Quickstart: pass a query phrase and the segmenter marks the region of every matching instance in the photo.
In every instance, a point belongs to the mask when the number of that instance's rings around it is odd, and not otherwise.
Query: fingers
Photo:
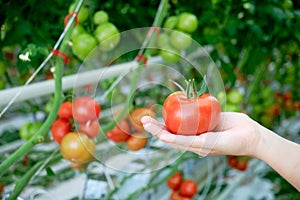
[[[225,153],[215,148],[217,144],[223,146],[221,139],[223,132],[210,132],[203,134],[195,136],[190,136],[178,135],[170,133],[164,125],[153,118],[148,116],[144,116],[141,120],[143,124],[145,130],[150,133],[159,138],[160,140],[177,149],[185,151],[191,151],[196,153],[202,156],[222,154]]]

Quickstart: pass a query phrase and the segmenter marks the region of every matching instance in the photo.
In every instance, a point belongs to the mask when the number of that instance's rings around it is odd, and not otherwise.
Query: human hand
[[[260,125],[245,114],[241,113],[229,112],[222,112],[220,118],[219,122],[215,129],[210,132],[195,136],[189,136],[177,135],[170,133],[164,125],[153,118],[148,116],[144,116],[141,120],[143,124],[145,130],[156,136],[162,141],[177,149],[193,152],[202,156],[213,155],[241,155],[256,156],[256,147],[258,143],[260,136]]]

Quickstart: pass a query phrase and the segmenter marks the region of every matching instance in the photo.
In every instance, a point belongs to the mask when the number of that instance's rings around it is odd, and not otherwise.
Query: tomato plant
[[[30,139],[40,128],[42,125],[42,123],[40,122],[30,123],[32,122],[28,122],[24,124],[23,124],[20,130],[19,134],[21,139],[25,140],[26,141]]]
[[[163,106],[162,114],[166,125],[170,132],[175,134],[188,135],[198,135],[204,133],[213,129],[218,123],[221,111],[221,106],[216,98],[208,94],[204,94],[192,98],[188,98],[186,94],[180,90],[169,95],[165,100]]]
[[[96,147],[95,142],[86,135],[82,133],[71,132],[64,136],[61,142],[61,153],[64,158],[72,162],[81,164],[82,163],[87,163],[93,160],[94,158],[93,154],[94,154]]]
[[[192,39],[190,35],[186,33],[178,31],[172,31],[171,35],[170,36],[170,42],[172,46],[179,50],[182,50],[187,48],[191,45],[192,41]]]
[[[73,119],[79,123],[83,123],[83,124],[91,120],[91,121],[94,120],[98,119],[101,109],[100,105],[92,98],[87,96],[83,96],[78,98],[73,101]]]
[[[183,181],[183,176],[181,172],[176,172],[167,180],[167,184],[169,188],[173,190],[177,190],[179,189],[181,184]]]
[[[53,140],[54,140],[59,144],[60,144],[64,136],[70,132],[71,130],[71,124],[69,120],[67,119],[62,118],[60,119],[55,120],[51,127],[51,132]]]
[[[101,24],[105,23],[109,21],[109,17],[107,13],[107,12],[104,11],[104,10],[100,10],[96,12],[95,12],[93,16],[93,20],[94,24],[98,25]]]
[[[198,26],[198,22],[197,18],[194,14],[185,12],[186,13],[181,13],[179,16],[177,26],[178,29],[183,31],[186,32],[190,33],[194,32],[197,28]]]
[[[102,24],[97,26],[97,27],[94,32],[94,35],[100,45],[100,48],[105,51],[109,51],[115,48],[119,42],[120,40],[120,35],[119,31],[115,25],[109,22]]]
[[[136,132],[132,134],[129,139],[128,138],[126,142],[126,146],[129,150],[133,151],[136,151],[141,149],[146,146],[147,142],[147,137],[144,133],[140,132]]]
[[[62,103],[58,111],[58,115],[60,118],[71,119],[73,117],[72,110],[72,103],[70,102],[66,102]]]
[[[91,138],[95,137],[99,134],[100,128],[100,126],[98,120],[94,120],[92,121],[87,121],[89,122],[79,124],[79,131],[85,134],[89,137]]]
[[[83,33],[73,38],[72,43],[72,50],[73,52],[79,59],[84,60],[89,54],[97,45],[97,41],[96,40],[91,34],[87,33]]]
[[[198,187],[196,183],[192,180],[184,180],[181,185],[179,191],[180,195],[181,195],[185,197],[192,197],[197,193]]]
[[[141,122],[141,118],[144,116],[148,116],[155,117],[155,113],[149,108],[143,107],[145,108],[135,108],[130,114],[129,118],[132,125],[136,130],[140,131],[144,130],[143,125]]]

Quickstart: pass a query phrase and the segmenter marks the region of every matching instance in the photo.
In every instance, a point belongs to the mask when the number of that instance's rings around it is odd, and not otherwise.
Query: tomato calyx
[[[184,89],[179,83],[175,82],[177,81],[169,80],[173,83],[185,94],[188,99],[193,98],[199,97],[206,93],[207,89],[206,74],[203,78],[203,79],[200,90],[198,92],[196,87],[195,80],[193,79],[185,80],[186,84],[186,89]]]

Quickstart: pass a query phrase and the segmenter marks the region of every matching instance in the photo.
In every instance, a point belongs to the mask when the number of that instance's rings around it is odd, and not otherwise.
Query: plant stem
[[[51,164],[55,162],[60,159],[61,159],[61,155],[59,153],[52,158],[48,160],[47,160],[48,158],[37,163],[20,179],[16,182],[14,189],[10,195],[8,199],[8,200],[12,200],[16,199],[29,182],[31,179],[36,173],[37,172],[43,168],[47,167]]]
[[[41,127],[31,139],[18,149],[3,162],[0,165],[0,175],[4,174],[8,169],[11,165],[12,165],[21,157],[28,153],[32,148],[34,146],[44,140],[44,138],[47,134],[51,126],[55,119],[56,119],[58,110],[63,100],[62,80],[64,64],[62,59],[61,58],[57,58],[57,62],[56,62],[54,75],[55,85],[54,103],[50,112],[46,120]],[[67,29],[64,30],[64,38],[62,42],[60,50],[63,52],[65,52],[68,46],[68,43],[70,36],[72,26],[68,24]],[[58,43],[57,42],[54,48],[55,50],[56,48]],[[80,3],[83,0],[79,0]]]
[[[123,119],[122,118],[126,113],[126,112],[130,110],[130,106],[132,105],[133,99],[132,97],[135,90],[138,78],[139,75],[142,69],[145,65],[145,64],[142,60],[138,62],[138,66],[135,70],[132,79],[130,83],[130,92],[126,99],[127,104],[125,104],[125,106],[122,110],[120,114],[116,117],[116,120],[114,120],[110,123],[107,124],[102,127],[101,132],[104,133],[109,130],[113,128],[119,120]],[[151,56],[151,54],[153,50],[152,48],[146,48],[149,46],[153,46],[153,42],[154,43],[157,36],[157,34],[154,30],[150,28],[149,32],[149,36],[147,37],[143,43],[141,48],[138,54],[142,55],[147,58],[147,57]],[[161,27],[163,20],[166,16],[169,4],[168,5],[168,0],[161,0],[160,4],[153,23],[152,27]]]

